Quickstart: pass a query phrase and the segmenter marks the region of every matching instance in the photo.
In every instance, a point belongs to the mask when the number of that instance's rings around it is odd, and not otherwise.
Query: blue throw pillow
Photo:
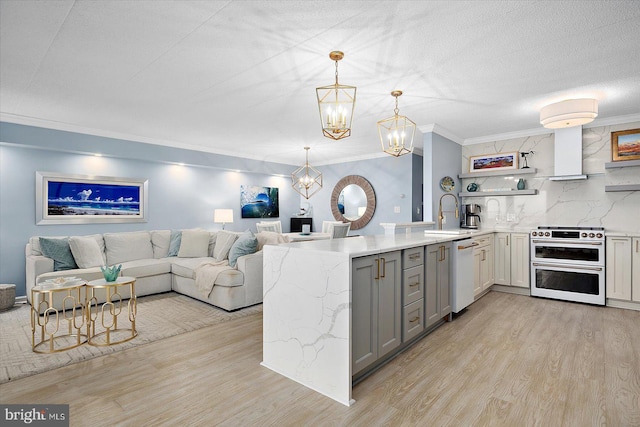
[[[78,268],[70,248],[68,238],[52,238],[40,237],[39,239],[41,250],[43,255],[54,260],[54,271],[58,271],[74,269]]]
[[[172,229],[171,233],[169,250],[167,256],[170,257],[177,257],[180,248],[181,242],[182,232],[180,231],[173,231]]]
[[[256,253],[258,245],[258,241],[254,234],[249,230],[248,230],[239,236],[239,237],[233,244],[229,252],[228,258],[230,267],[236,267],[237,259],[241,256]]]

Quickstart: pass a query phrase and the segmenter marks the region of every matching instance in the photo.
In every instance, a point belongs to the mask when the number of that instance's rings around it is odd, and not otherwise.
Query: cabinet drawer
[[[490,244],[494,241],[493,240],[492,236],[488,235],[490,236],[485,236],[474,238],[474,243],[478,243],[478,246],[485,246]]]
[[[403,305],[406,305],[423,298],[424,290],[424,270],[421,265],[403,270],[402,289],[403,287]]]
[[[403,308],[403,320],[402,341],[405,342],[421,333],[424,329],[424,321],[423,300],[421,299],[408,305]]]
[[[418,248],[405,249],[403,252],[403,268],[405,269],[417,266],[423,264],[424,248],[422,247],[416,247]]]

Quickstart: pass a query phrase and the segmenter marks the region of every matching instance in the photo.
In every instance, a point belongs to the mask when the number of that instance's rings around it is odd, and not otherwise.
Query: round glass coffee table
[[[85,297],[84,290],[86,281],[78,278],[61,278],[40,283],[31,289],[31,314],[32,350],[37,353],[53,353],[68,350],[79,346],[87,342],[87,335],[84,330],[86,324],[85,309]],[[56,309],[54,302],[62,308]]]
[[[108,346],[123,343],[137,337],[136,323],[137,305],[135,291],[135,278],[123,276],[112,282],[108,282],[104,279],[94,280],[87,283],[87,302],[86,306],[88,329],[88,344],[96,346]],[[105,303],[98,303],[98,296],[104,296]],[[121,292],[123,288],[128,290],[128,295],[123,296]],[[129,297],[124,311],[123,306],[127,297]]]

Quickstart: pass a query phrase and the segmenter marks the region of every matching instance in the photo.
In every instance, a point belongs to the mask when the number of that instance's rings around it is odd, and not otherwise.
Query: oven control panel
[[[532,237],[540,238],[576,240],[581,241],[600,240],[604,240],[604,229],[599,227],[579,228],[557,227],[540,227],[530,233]]]

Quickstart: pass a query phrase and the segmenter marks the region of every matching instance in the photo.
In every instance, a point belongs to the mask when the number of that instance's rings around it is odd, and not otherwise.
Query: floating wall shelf
[[[605,185],[605,192],[610,192],[631,191],[639,191],[640,189],[640,184],[620,184],[616,185]]]
[[[629,160],[625,161],[609,162],[605,163],[605,169],[618,168],[629,167],[640,166],[640,160]]]
[[[525,169],[515,169],[511,170],[491,171],[484,172],[462,173],[457,176],[459,179],[474,178],[482,177],[501,176],[516,175],[520,175],[537,174],[537,168],[527,168]]]
[[[459,197],[481,197],[504,196],[508,196],[531,195],[535,195],[539,192],[537,189],[527,189],[523,190],[499,191],[462,192],[458,193]]]

